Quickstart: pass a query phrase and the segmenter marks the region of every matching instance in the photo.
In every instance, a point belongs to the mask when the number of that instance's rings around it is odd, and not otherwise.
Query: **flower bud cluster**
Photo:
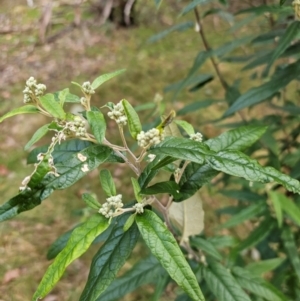
[[[148,147],[152,145],[155,145],[161,142],[164,138],[164,133],[158,129],[156,128],[154,128],[146,132],[142,131],[137,135],[137,142],[139,146],[144,148]]]
[[[74,121],[67,122],[63,132],[64,132],[65,136],[68,137],[80,137],[85,136],[86,132],[85,123],[83,119],[82,119],[78,116],[76,116]]]
[[[122,103],[121,100],[118,104],[114,105],[113,109],[109,112],[108,113],[108,117],[116,121],[117,124],[121,126],[125,126],[127,123],[127,117],[125,114],[124,108]]]
[[[144,208],[143,204],[139,203],[135,204],[133,207],[134,209],[135,207],[136,213],[140,214],[144,212]]]
[[[203,135],[201,133],[197,132],[198,133],[192,134],[190,135],[190,139],[198,142],[202,142],[203,140]]]
[[[86,82],[85,81],[82,85],[82,88],[84,92],[85,93],[89,95],[94,94],[95,92],[95,91],[92,87],[89,81]]]
[[[123,207],[124,205],[122,202],[122,196],[120,193],[119,195],[113,196],[106,199],[106,204],[105,202],[99,210],[99,214],[100,213],[106,217],[106,218],[110,218],[114,216],[114,214],[118,209]]]
[[[46,86],[43,84],[37,84],[36,79],[35,81],[34,77],[31,77],[26,81],[26,85],[24,91],[23,89],[24,99],[24,103],[30,103],[34,102],[35,98],[43,95],[46,89]]]

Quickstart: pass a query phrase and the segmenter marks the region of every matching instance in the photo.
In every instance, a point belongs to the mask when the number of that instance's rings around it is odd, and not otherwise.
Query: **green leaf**
[[[122,73],[126,71],[126,69],[120,69],[122,70],[117,70],[117,71],[105,74],[102,75],[98,77],[93,81],[91,85],[94,90],[96,89],[105,82]]]
[[[262,297],[264,300],[275,301],[288,301],[288,300],[283,294],[283,293],[276,289],[276,288],[266,281],[256,276],[254,276],[248,271],[242,268],[238,267],[234,267],[232,270],[237,282],[241,287],[255,295]]]
[[[66,115],[66,114],[61,106],[55,99],[54,95],[52,94],[47,94],[40,97],[39,100],[45,110],[53,116],[53,117],[61,119],[65,119]]]
[[[165,270],[163,269],[161,265],[154,256],[150,255],[149,257],[140,261],[136,264],[128,271],[123,275],[112,282],[111,284],[97,300],[98,301],[110,301],[121,300],[127,294],[133,291],[139,287],[146,284],[151,283],[157,283],[161,279],[160,276],[166,274]]]
[[[282,233],[282,239],[289,259],[292,265],[297,276],[299,283],[300,281],[300,260],[299,256],[298,247],[296,243],[294,235],[292,231],[289,227],[285,227]]]
[[[153,166],[152,170],[157,170],[167,165],[172,163],[178,159],[168,156],[166,156],[166,157],[162,159],[154,166]]]
[[[101,163],[105,162],[110,155],[112,151],[110,148],[100,145],[93,145],[77,154],[74,155],[67,160],[56,164],[56,168],[59,175],[58,177],[48,172],[43,178],[39,176],[39,181],[34,181],[36,182],[34,186],[30,186],[32,190],[27,190],[23,191],[2,205],[0,207],[0,221],[3,221],[12,217],[24,211],[30,210],[37,206],[45,199],[51,195],[53,191],[66,188],[70,186],[86,175],[87,169],[90,171],[98,167]],[[81,161],[78,157],[86,157],[86,161]]]
[[[248,156],[238,151],[222,151],[215,155],[207,156],[206,161],[212,168],[234,176],[241,177],[253,182],[260,182],[264,183],[273,182],[273,181],[278,183],[285,187],[286,189],[295,193],[300,193],[300,185],[299,181],[292,178],[271,167],[263,167],[255,160],[250,159]]]
[[[292,80],[296,79],[300,71],[300,59],[294,63],[290,64],[286,67],[275,72],[271,80],[266,83],[254,88],[252,88],[238,98],[230,108],[225,112],[224,117],[226,117],[242,109],[259,103],[273,96],[277,92],[281,89],[288,85]]]
[[[83,193],[82,196],[83,201],[88,205],[86,206],[88,206],[93,209],[98,210],[102,207],[101,206],[99,203],[91,194],[87,193]]]
[[[136,200],[140,203],[142,200],[142,198],[140,194],[141,189],[137,179],[131,177],[132,186],[133,186],[134,193]]]
[[[216,101],[212,100],[204,100],[202,101],[194,102],[188,105],[181,109],[177,112],[177,116],[180,116],[185,115],[189,113],[192,113],[200,109],[203,109],[208,107],[214,103]]]
[[[279,41],[277,45],[277,46],[273,52],[265,71],[264,70],[264,75],[267,76],[272,65],[279,56],[285,51],[292,41],[296,38],[299,33],[300,29],[300,22],[298,21],[293,21],[286,30],[284,34]]]
[[[169,274],[172,279],[195,301],[203,301],[205,300],[200,289],[196,278],[194,274],[183,255],[175,239],[158,216],[154,213],[146,209],[142,215],[136,215],[136,221],[141,234],[143,238],[153,254],[159,261]]]
[[[211,262],[208,267],[201,267],[202,274],[208,287],[213,294],[217,297],[218,301],[252,301],[249,297],[243,290],[229,271],[224,266],[219,263],[215,262]]]
[[[261,222],[259,226],[252,231],[249,236],[238,244],[234,251],[239,252],[245,249],[253,247],[268,236],[275,226],[274,222],[271,218],[267,218],[262,222]]]
[[[191,245],[192,246],[198,248],[204,252],[209,256],[211,256],[217,260],[219,260],[221,261],[223,257],[222,256],[211,242],[205,239],[198,237],[192,237],[190,241]]]
[[[163,38],[169,34],[176,31],[182,31],[193,27],[194,26],[193,22],[189,21],[185,22],[182,23],[178,24],[177,24],[169,28],[168,29],[161,32],[160,33],[153,36],[147,40],[147,43],[153,43]]]
[[[241,10],[236,14],[253,13],[258,16],[259,15],[266,13],[272,13],[276,14],[285,13],[292,13],[292,8],[290,7],[281,7],[277,5],[261,5],[257,6]]]
[[[158,170],[156,169],[151,169],[158,164],[163,157],[164,156],[156,156],[156,158],[151,162],[147,164],[147,165],[142,172],[138,179],[138,182],[141,188],[142,189],[146,187],[156,175],[158,172]]]
[[[32,137],[25,146],[24,148],[25,152],[27,150],[34,144],[38,141],[45,135],[47,134],[49,127],[50,124],[45,124],[36,131]]]
[[[255,126],[252,125],[248,126],[243,126],[223,133],[219,136],[215,138],[210,139],[204,142],[212,150],[217,152],[225,149],[238,150],[242,151],[246,149],[255,143],[266,131],[268,127],[262,126]]]
[[[127,100],[123,99],[122,102],[124,109],[124,111],[127,117],[128,125],[131,136],[132,136],[135,140],[137,136],[142,130],[142,128],[138,114],[136,112],[129,102]]]
[[[261,216],[264,212],[266,212],[268,208],[266,204],[262,202],[258,202],[260,203],[255,203],[248,207],[247,207],[236,214],[229,220],[223,224],[222,223],[221,228],[230,228],[242,223],[247,220],[251,219],[252,218]]]
[[[193,0],[192,2],[183,8],[179,16],[182,16],[186,14],[195,8],[199,5],[201,4],[205,4],[211,1],[209,0]]]
[[[66,246],[68,241],[71,236],[73,231],[83,223],[81,223],[77,225],[72,229],[66,232],[57,238],[51,245],[48,250],[47,255],[47,259],[50,260],[54,259],[65,247]],[[111,223],[108,228],[94,239],[93,244],[104,242],[109,236],[111,232],[113,224]]]
[[[128,217],[128,214],[124,214],[118,218],[116,218],[115,225],[109,237],[93,258],[91,265],[90,271],[86,285],[79,300],[82,301],[94,301],[101,295],[114,279],[120,269],[124,264],[131,253],[139,237],[139,232],[135,223],[125,233],[123,230],[124,225]]]
[[[280,0],[280,6],[282,6],[286,1],[287,0]]]
[[[129,228],[134,224],[135,220],[135,214],[131,214],[126,221],[123,227],[123,231],[125,232],[129,230],[127,229],[131,229]]]
[[[195,131],[192,125],[186,121],[182,120],[174,120],[175,123],[182,128],[183,128],[188,135],[192,135],[195,134]]]
[[[31,105],[26,105],[12,110],[7,113],[1,117],[0,118],[0,123],[4,120],[10,117],[21,114],[36,113],[40,112],[39,111],[35,106]]]
[[[53,288],[59,280],[63,274],[67,266],[77,258],[81,256],[89,247],[95,238],[97,236],[101,233],[104,232],[109,225],[108,220],[103,215],[98,214],[93,216],[87,221],[75,229],[72,234],[66,246],[60,254],[56,257],[54,261],[49,267],[44,275],[42,280],[39,285],[32,299],[34,301],[38,300],[37,299],[45,297]]]
[[[114,196],[116,196],[116,189],[113,178],[112,177],[110,171],[106,169],[102,169],[100,172],[100,180],[102,188],[107,196],[109,197]]]
[[[204,162],[204,156],[212,153],[205,144],[193,141],[189,139],[184,138],[172,137],[168,137],[160,143],[150,148],[149,152],[155,154],[162,154],[170,156],[179,159],[197,162],[200,164]]]
[[[58,93],[59,103],[61,107],[63,107],[66,100],[66,97],[69,93],[70,95],[69,90],[68,88],[67,88],[63,90]]]
[[[88,122],[94,135],[96,139],[100,144],[102,143],[104,138],[105,138],[106,126],[105,118],[101,112],[97,110],[98,111],[92,110],[94,111],[88,111],[86,115],[87,117]]]
[[[283,216],[282,212],[281,201],[280,202],[281,195],[278,193],[273,191],[269,191],[268,193],[271,201],[273,205],[273,206],[276,216],[278,224],[278,227],[281,228],[283,223]]]
[[[273,204],[275,199],[275,203],[279,203],[278,205],[276,204],[278,207],[280,206],[281,210],[283,210],[294,222],[300,226],[300,209],[291,199],[287,197],[283,194],[277,192],[271,191],[269,193],[271,197]],[[280,213],[279,216],[280,219],[281,217],[281,225],[282,223],[282,216],[280,217]],[[279,208],[274,209],[279,211]]]
[[[162,0],[154,0],[155,5],[158,10],[159,7],[162,2]]]
[[[274,270],[282,264],[286,259],[285,257],[281,258],[274,258],[260,261],[256,262],[249,263],[245,268],[248,271],[253,275],[261,276],[263,274]]]
[[[167,181],[163,182],[160,182],[148,187],[141,190],[141,193],[144,194],[149,195],[161,193],[167,193],[173,195],[174,197],[178,196],[179,192],[179,186],[176,182],[172,181]]]

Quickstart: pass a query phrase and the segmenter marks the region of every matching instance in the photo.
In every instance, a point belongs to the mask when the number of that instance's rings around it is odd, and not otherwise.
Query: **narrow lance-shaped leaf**
[[[138,202],[141,202],[142,200],[142,198],[140,194],[141,189],[137,180],[138,179],[132,178],[131,179],[131,180],[134,192],[135,197]]]
[[[269,191],[268,193],[272,204],[275,212],[278,224],[278,227],[281,228],[283,223],[283,214],[280,199],[279,201],[280,196],[277,192],[273,191]]]
[[[109,226],[108,220],[103,215],[98,214],[93,216],[86,222],[74,230],[66,246],[60,254],[55,258],[54,262],[50,265],[45,274],[39,286],[32,299],[32,301],[35,301],[39,298],[43,298],[52,290],[55,285],[59,280],[63,274],[67,266],[73,261],[77,258],[81,256],[89,247],[95,238]]]
[[[83,201],[91,208],[97,210],[99,210],[101,206],[97,200],[92,195],[88,193],[84,193],[82,196]]]
[[[152,253],[159,261],[169,274],[172,279],[195,301],[205,301],[204,297],[199,287],[198,282],[192,270],[183,255],[175,239],[158,216],[151,211],[145,210],[144,214],[140,215],[136,215],[136,221],[142,236]]]
[[[104,138],[105,138],[106,127],[106,123],[103,115],[100,111],[96,110],[98,111],[92,110],[94,111],[88,111],[86,115],[87,117],[88,122],[94,135],[96,139],[99,143],[102,143]]]
[[[253,275],[261,276],[261,275],[274,270],[278,267],[285,261],[286,261],[286,257],[277,257],[279,258],[274,258],[270,259],[262,260],[256,262],[252,262],[245,266],[245,269],[251,273]]]
[[[135,140],[137,136],[142,130],[142,128],[140,120],[138,115],[134,109],[131,105],[127,100],[123,99],[122,102],[127,119],[129,130],[131,135]]]
[[[296,38],[299,33],[300,29],[300,22],[298,21],[294,21],[296,22],[292,22],[286,30],[284,34],[279,41],[277,46],[273,52],[268,65],[267,66],[264,72],[264,75],[267,76],[272,65],[275,61],[287,48],[293,40],[295,38]]]
[[[296,274],[298,278],[299,283],[300,281],[300,261],[299,254],[296,243],[294,235],[292,231],[289,227],[285,227],[282,233],[282,237],[284,244],[284,246],[287,252],[289,259],[291,263],[294,268]]]
[[[157,260],[154,256],[150,255],[149,257],[140,261],[132,267],[132,268],[119,278],[115,279],[107,289],[101,295],[96,301],[103,301],[101,300],[110,301],[121,300],[128,293],[132,292],[137,288],[145,284],[151,283],[155,283],[161,279],[159,276],[166,275],[165,271]]]
[[[239,285],[231,274],[222,264],[215,262],[211,262],[208,267],[202,267],[202,274],[211,292],[217,297],[218,301],[252,301],[249,297],[243,290]]]
[[[12,110],[7,113],[1,117],[0,118],[0,123],[4,120],[10,117],[21,114],[38,113],[39,111],[40,110],[36,107],[32,105],[26,105]]]
[[[43,136],[47,134],[49,127],[50,124],[45,124],[36,131],[32,137],[25,146],[24,149],[24,150],[28,150],[31,146],[41,139]]]
[[[222,260],[222,256],[211,242],[203,238],[197,237],[192,237],[190,241],[192,247],[196,247],[203,251],[204,252],[209,256],[211,256],[215,258],[217,260]]]
[[[198,6],[198,5],[203,4],[204,4],[210,1],[211,0],[193,0],[192,2],[183,8],[180,14],[180,16],[182,16],[186,14]]]
[[[107,196],[111,197],[116,195],[116,188],[112,177],[110,172],[106,169],[102,169],[100,172],[100,180],[102,188]]]
[[[91,85],[93,89],[96,89],[105,82],[122,73],[126,71],[126,69],[122,69],[117,71],[105,74],[102,75],[98,77],[93,81]]]
[[[114,228],[109,237],[93,258],[89,275],[86,285],[79,300],[82,301],[95,301],[105,290],[115,278],[119,270],[124,264],[131,253],[139,237],[139,232],[136,224],[133,224],[128,231],[124,232],[123,227],[128,217],[128,214],[124,214],[116,219]]]
[[[54,95],[52,94],[47,94],[45,95],[40,97],[39,100],[45,110],[53,116],[53,117],[61,119],[65,119],[66,114],[63,109],[61,105],[56,101]]]
[[[195,131],[192,125],[189,123],[183,120],[175,120],[174,122],[179,126],[184,129],[185,132],[189,135],[191,135],[195,133]]]
[[[63,107],[66,100],[67,95],[70,94],[69,91],[69,89],[67,88],[63,90],[58,93],[59,103],[61,107]]]
[[[179,192],[179,186],[176,182],[172,181],[167,181],[163,182],[160,182],[148,187],[141,190],[141,193],[144,194],[149,195],[163,193],[167,193],[173,195],[174,197],[178,196]]]

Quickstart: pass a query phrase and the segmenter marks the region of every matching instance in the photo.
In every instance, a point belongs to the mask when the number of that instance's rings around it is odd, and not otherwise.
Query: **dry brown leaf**
[[[202,205],[202,201],[198,190],[193,196],[186,200],[182,202],[173,202],[169,209],[169,213],[170,219],[174,226],[180,231],[182,235],[180,243],[182,245],[183,243],[188,241],[189,237],[193,235],[200,234],[204,228],[204,213]]]
[[[17,269],[10,270],[6,272],[3,278],[2,284],[6,284],[14,280],[20,276],[21,272],[21,270],[17,268]]]

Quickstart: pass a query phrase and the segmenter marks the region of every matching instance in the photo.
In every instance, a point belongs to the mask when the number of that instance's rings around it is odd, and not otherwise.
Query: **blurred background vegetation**
[[[274,48],[294,15],[290,0],[279,14],[279,1],[264,0],[248,1],[204,1],[199,10],[205,35],[210,47],[219,50],[216,54],[216,70],[209,59],[193,71],[199,52],[207,50],[195,26],[193,10],[185,14],[183,10],[191,1],[164,0],[158,9],[154,1],[136,1],[129,18],[122,14],[121,1],[115,1],[116,6],[106,14],[106,1],[73,1],[3,0],[0,6],[0,115],[22,104],[25,81],[31,76],[46,84],[48,93],[68,87],[77,92],[71,82],[92,81],[96,76],[124,68],[128,69],[125,74],[105,84],[93,97],[94,105],[101,106],[108,102],[117,102],[124,97],[140,110],[143,124],[148,125],[156,119],[154,114],[168,112],[173,108],[207,138],[215,136],[226,129],[240,124],[253,123],[265,116],[270,118],[258,123],[270,125],[275,122],[271,117],[278,113],[278,108],[263,103],[253,109],[223,118],[224,111],[245,91],[265,82],[270,78],[259,76],[264,69],[255,60],[267,54],[267,50]],[[0,224],[0,301],[30,300],[32,295],[49,263],[46,258],[47,249],[58,236],[71,228],[88,213],[81,199],[81,194],[86,191],[96,192],[101,200],[102,193],[99,188],[97,172],[93,172],[67,191],[56,192],[33,211],[25,212],[13,220]],[[26,155],[23,148],[37,127],[46,120],[41,116],[20,115],[2,122],[0,133],[0,195],[2,204],[17,192],[23,178],[31,172],[32,167],[26,165]],[[229,180],[218,177],[202,193],[206,215],[205,220],[205,235],[232,235],[242,240],[254,229],[260,218],[245,221],[234,229],[215,229],[231,215],[244,208],[233,193],[218,193],[219,189],[227,186]],[[72,264],[53,292],[44,301],[77,300],[82,290],[89,271],[90,258],[98,247],[94,246],[83,257]],[[286,139],[285,132],[277,132],[276,135],[265,136],[263,150],[252,149],[261,161],[280,168],[280,164],[274,159],[280,151],[275,139]],[[131,191],[126,191],[128,170],[121,165],[113,170],[119,192],[125,194],[129,200],[133,196]],[[149,285],[121,300],[149,300],[154,288]],[[284,99],[296,103],[299,98],[299,82],[292,82],[284,92]],[[124,268],[126,270],[148,251],[139,244]],[[275,8],[256,13],[235,15],[239,10],[268,5]],[[170,284],[160,300],[175,300],[176,292]],[[248,251],[246,261],[260,260],[253,245]],[[286,162],[285,172],[289,172],[291,167],[298,162],[299,153],[295,152],[292,162]],[[110,137],[117,136],[115,124],[108,123]],[[240,71],[250,61],[258,68]],[[288,57],[283,63],[292,63],[294,58]],[[292,126],[287,132],[297,131],[297,126]],[[280,113],[280,121],[284,122],[286,115]],[[239,187],[240,183],[234,181],[231,187]],[[192,73],[188,81],[178,83]],[[292,154],[296,145],[291,145],[289,150]],[[75,112],[79,109],[72,105],[71,110]],[[46,137],[41,143],[48,141]],[[220,211],[225,207],[230,209]]]

